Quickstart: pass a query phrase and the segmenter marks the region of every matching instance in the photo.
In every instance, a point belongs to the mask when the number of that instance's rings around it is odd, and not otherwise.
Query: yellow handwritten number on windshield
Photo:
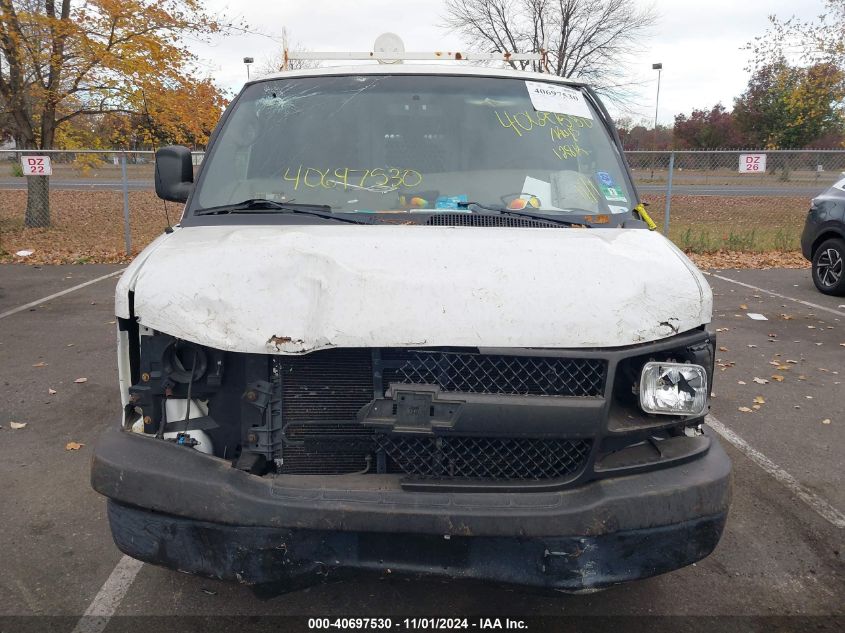
[[[397,189],[418,187],[422,182],[424,177],[419,171],[392,167],[386,168],[358,169],[346,167],[341,167],[321,169],[316,167],[300,165],[285,168],[283,175],[283,180],[293,183],[293,190],[297,191],[301,187],[331,189],[341,188],[345,190],[358,188]]]

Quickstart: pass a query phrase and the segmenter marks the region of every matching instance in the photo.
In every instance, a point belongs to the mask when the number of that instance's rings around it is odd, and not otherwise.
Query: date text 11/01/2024
[[[528,625],[524,620],[505,618],[480,618],[476,619],[458,618],[417,617],[398,620],[388,618],[308,618],[308,629],[315,630],[388,630],[392,629],[411,630],[528,630]]]

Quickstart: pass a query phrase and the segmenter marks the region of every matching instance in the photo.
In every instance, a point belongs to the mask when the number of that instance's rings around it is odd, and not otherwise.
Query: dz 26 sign
[[[23,175],[28,176],[50,176],[52,172],[50,157],[45,155],[46,156],[22,156],[21,160]]]
[[[739,173],[764,173],[766,170],[766,154],[741,154],[739,157]]]

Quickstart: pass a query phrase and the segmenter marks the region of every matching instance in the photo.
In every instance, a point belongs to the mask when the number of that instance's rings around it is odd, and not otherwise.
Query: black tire
[[[812,260],[812,275],[813,281],[818,290],[825,294],[839,296],[845,295],[845,240],[838,238],[825,240],[814,252]]]

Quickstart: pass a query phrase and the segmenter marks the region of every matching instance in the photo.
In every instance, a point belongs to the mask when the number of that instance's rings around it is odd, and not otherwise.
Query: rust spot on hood
[[[300,344],[304,342],[300,339],[294,339],[288,336],[282,336],[272,335],[267,342],[268,345],[274,345],[278,350],[282,346],[289,343]]]

